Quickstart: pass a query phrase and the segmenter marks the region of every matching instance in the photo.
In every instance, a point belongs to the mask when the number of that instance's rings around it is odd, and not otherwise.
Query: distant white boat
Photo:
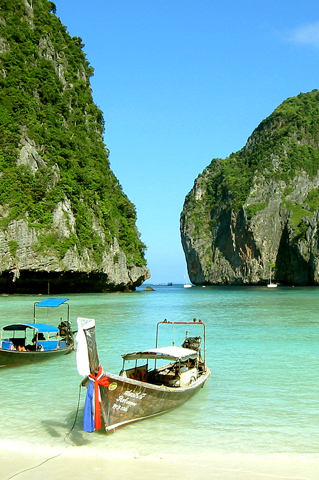
[[[187,271],[186,272],[184,276],[184,283],[183,287],[185,288],[189,288],[193,287],[192,283],[190,281]]]

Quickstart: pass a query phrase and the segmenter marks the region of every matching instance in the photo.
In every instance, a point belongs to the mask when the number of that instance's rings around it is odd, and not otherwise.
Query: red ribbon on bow
[[[110,383],[107,376],[104,375],[104,372],[100,364],[97,375],[90,374],[89,377],[94,383],[94,387],[95,407],[95,428],[96,430],[100,429],[102,425],[101,416],[101,410],[99,398],[99,386],[103,386],[107,387],[111,384]]]

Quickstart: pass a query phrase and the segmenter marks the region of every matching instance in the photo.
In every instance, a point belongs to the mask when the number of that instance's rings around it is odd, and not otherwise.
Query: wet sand
[[[183,459],[165,458],[158,457],[154,458],[143,457],[127,458],[107,456],[71,455],[63,453],[48,454],[40,453],[6,451],[2,450],[0,454],[0,480],[7,480],[13,479],[22,480],[58,480],[62,479],[87,480],[124,480],[128,479],[133,480],[192,480],[206,480],[210,479],[225,480],[318,480],[319,464],[319,458],[305,455],[292,458],[283,455],[259,457],[252,455],[211,456],[207,459],[200,459],[190,456]]]

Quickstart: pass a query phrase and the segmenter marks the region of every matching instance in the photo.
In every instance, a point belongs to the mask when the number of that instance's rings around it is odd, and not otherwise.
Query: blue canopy
[[[54,298],[47,298],[35,304],[37,308],[38,307],[57,307],[69,300],[68,299]]]
[[[18,323],[14,324],[3,326],[3,330],[6,331],[10,330],[13,331],[21,331],[25,330],[29,328],[33,329],[39,332],[45,333],[50,332],[58,333],[59,329],[56,327],[51,325],[43,324],[35,323],[37,324],[31,323]]]

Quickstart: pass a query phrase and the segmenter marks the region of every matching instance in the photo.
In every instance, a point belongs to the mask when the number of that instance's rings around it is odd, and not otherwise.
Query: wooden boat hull
[[[64,355],[71,353],[74,349],[74,345],[70,345],[65,348],[48,351],[26,351],[10,350],[0,349],[0,368],[4,368],[24,365],[34,363],[45,361],[59,356]]]
[[[111,431],[123,425],[148,418],[173,410],[187,401],[197,393],[204,385],[211,373],[207,367],[206,369],[195,382],[186,387],[170,387],[151,384],[127,378],[109,373],[105,373],[109,380],[110,384],[108,387],[100,386],[101,400],[101,409],[106,431]]]

